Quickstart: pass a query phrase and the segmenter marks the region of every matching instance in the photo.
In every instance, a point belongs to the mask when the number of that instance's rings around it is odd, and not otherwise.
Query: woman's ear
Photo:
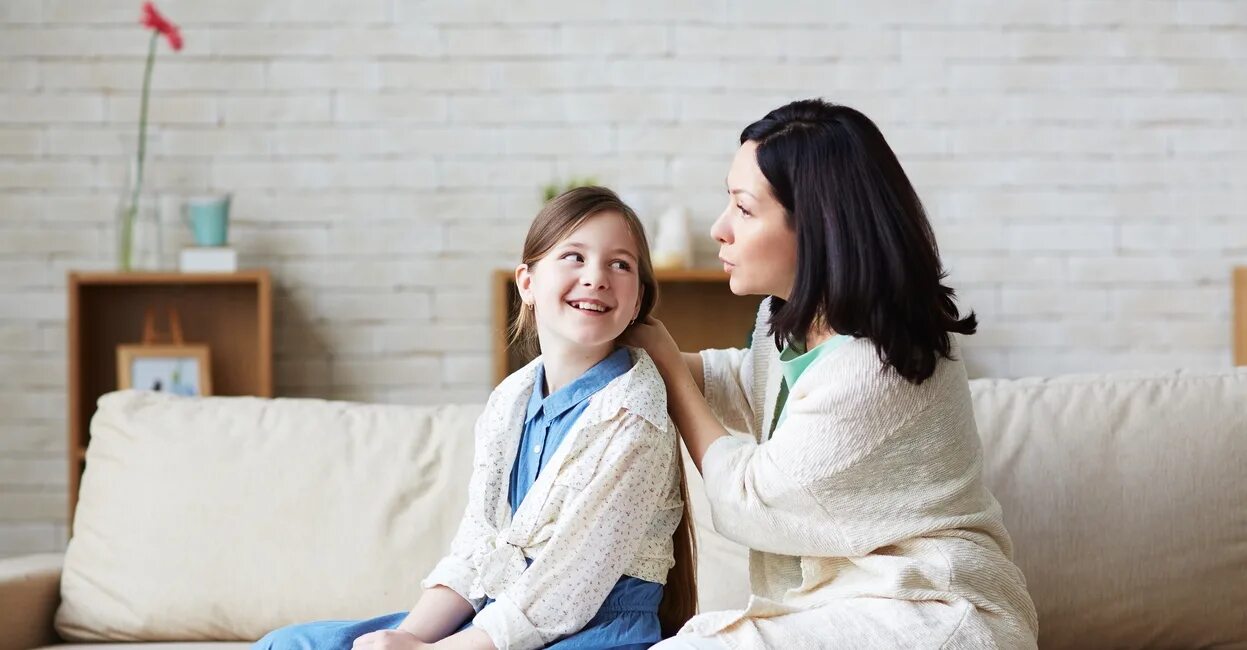
[[[527,264],[522,264],[516,267],[515,274],[515,282],[523,304],[530,307],[534,303],[534,298],[531,286],[532,280],[532,274]]]

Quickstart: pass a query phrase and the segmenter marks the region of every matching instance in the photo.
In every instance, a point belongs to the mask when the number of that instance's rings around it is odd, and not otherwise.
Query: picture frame
[[[206,396],[212,394],[209,347],[205,344],[123,344],[117,346],[118,389],[130,389],[151,390],[186,396]]]

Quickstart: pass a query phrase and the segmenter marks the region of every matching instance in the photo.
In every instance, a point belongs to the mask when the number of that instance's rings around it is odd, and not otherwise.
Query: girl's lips
[[[613,311],[613,309],[599,302],[593,301],[569,301],[567,304],[570,308],[581,314],[592,317],[599,317],[607,315],[609,312]],[[597,311],[579,308],[575,304],[584,302],[598,306],[603,308],[603,311]]]

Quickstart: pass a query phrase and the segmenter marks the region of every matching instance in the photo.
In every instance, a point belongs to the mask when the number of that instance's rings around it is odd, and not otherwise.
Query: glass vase
[[[131,158],[127,167],[127,171],[116,211],[115,233],[116,237],[115,260],[118,271],[159,270],[163,261],[160,204],[160,198],[157,194],[135,185],[141,182],[137,158]]]

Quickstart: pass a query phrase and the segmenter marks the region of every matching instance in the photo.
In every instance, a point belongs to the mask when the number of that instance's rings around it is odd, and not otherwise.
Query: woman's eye
[[[745,216],[751,216],[751,213],[748,211],[742,206],[738,204],[737,207],[741,214]]]

